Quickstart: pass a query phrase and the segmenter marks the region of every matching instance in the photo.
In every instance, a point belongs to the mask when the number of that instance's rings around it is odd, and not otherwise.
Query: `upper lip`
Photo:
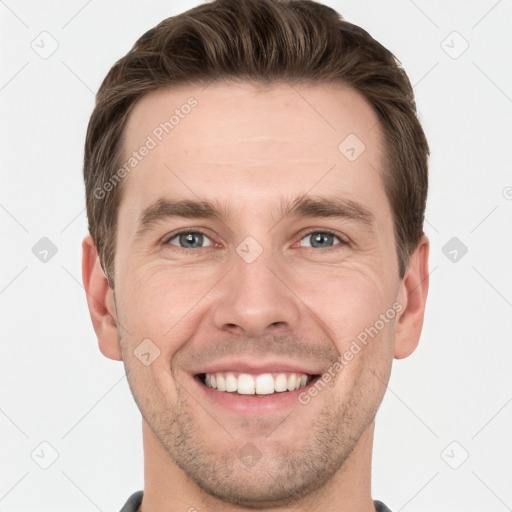
[[[322,372],[318,367],[310,363],[306,364],[302,363],[294,363],[290,361],[285,362],[276,360],[260,361],[250,361],[239,359],[227,359],[213,362],[202,367],[197,371],[193,372],[194,375],[206,373],[210,374],[220,372],[235,372],[253,374],[288,372],[301,373],[301,374],[316,375]]]

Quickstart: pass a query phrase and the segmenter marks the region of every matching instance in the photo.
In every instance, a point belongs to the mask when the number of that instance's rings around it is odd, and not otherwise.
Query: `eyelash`
[[[343,246],[351,246],[350,242],[347,237],[327,228],[323,228],[321,229],[312,229],[303,234],[299,239],[299,242],[308,236],[314,233],[330,234],[339,239],[339,243],[327,248],[323,248],[321,252],[328,252]],[[191,229],[189,228],[184,228],[174,232],[163,240],[163,244],[168,246],[170,241],[181,234],[200,233],[211,239],[204,229],[198,228]],[[189,249],[177,246],[173,246],[177,249],[181,249],[185,251],[195,251],[198,249]],[[216,244],[212,239],[212,247]],[[306,247],[304,248],[315,249],[314,247]]]

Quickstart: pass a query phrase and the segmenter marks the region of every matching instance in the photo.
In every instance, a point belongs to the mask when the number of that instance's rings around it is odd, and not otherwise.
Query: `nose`
[[[249,263],[235,253],[232,270],[227,274],[226,278],[219,283],[219,293],[213,315],[214,323],[217,329],[234,334],[255,337],[264,335],[275,329],[291,330],[298,324],[300,313],[299,300],[293,292],[290,274],[276,264],[267,250],[254,261]]]

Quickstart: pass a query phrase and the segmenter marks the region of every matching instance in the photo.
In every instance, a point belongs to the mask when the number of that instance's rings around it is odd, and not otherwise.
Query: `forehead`
[[[218,82],[209,85],[183,86],[155,91],[143,97],[132,110],[125,129],[123,164],[128,164],[122,205],[129,196],[129,209],[134,215],[159,198],[167,196],[192,197],[219,197],[233,201],[245,197],[259,204],[269,203],[273,191],[281,197],[289,192],[290,197],[314,189],[315,193],[340,191],[349,196],[379,196],[382,201],[382,136],[376,114],[362,95],[344,85],[299,85],[281,84],[266,86],[244,83],[231,84]]]

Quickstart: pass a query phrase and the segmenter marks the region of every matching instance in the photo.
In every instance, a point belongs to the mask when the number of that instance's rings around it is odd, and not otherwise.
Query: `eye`
[[[173,236],[166,241],[167,244],[176,245],[186,249],[191,249],[200,248],[212,245],[211,239],[203,233],[199,231],[184,231],[173,235]]]
[[[299,244],[304,247],[323,248],[328,248],[334,245],[346,245],[348,242],[344,240],[340,237],[328,231],[311,231],[302,238]],[[335,239],[340,243],[333,243]],[[306,243],[302,242],[306,241]]]

